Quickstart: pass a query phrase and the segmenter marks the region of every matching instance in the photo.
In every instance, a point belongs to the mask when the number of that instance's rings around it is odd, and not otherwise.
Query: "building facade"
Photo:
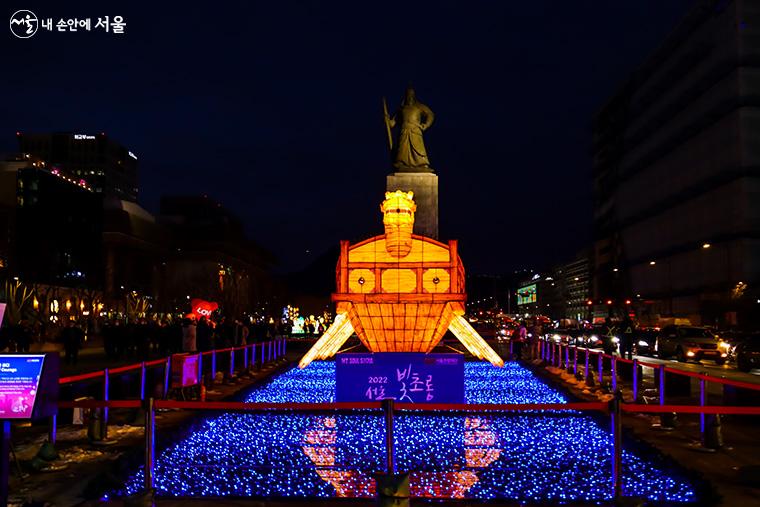
[[[593,126],[594,217],[593,288],[594,300],[635,301],[638,313],[654,321],[687,317],[691,322],[728,325],[747,323],[756,312],[760,283],[760,200],[755,198],[760,190],[760,145],[756,141],[760,132],[760,10],[748,1],[699,1],[661,46],[640,66],[596,115]]]
[[[590,263],[587,255],[580,255],[575,260],[557,267],[554,271],[554,277],[557,282],[558,298],[562,309],[558,317],[579,322],[585,320],[589,320],[591,308],[590,299]]]
[[[45,161],[51,171],[57,171],[91,188],[96,192],[126,200],[136,202],[138,193],[138,162],[135,153],[102,133],[95,134],[66,132],[62,133],[27,133],[17,132],[20,152]]]

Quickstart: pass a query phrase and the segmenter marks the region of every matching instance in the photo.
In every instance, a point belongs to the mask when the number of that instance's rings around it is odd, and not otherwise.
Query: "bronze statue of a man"
[[[434,120],[434,114],[430,108],[417,100],[414,90],[410,86],[396,114],[392,118],[388,113],[387,106],[384,100],[384,114],[389,146],[394,158],[393,166],[400,172],[432,172],[423,140],[422,133],[430,127]],[[395,151],[391,131],[400,122]]]

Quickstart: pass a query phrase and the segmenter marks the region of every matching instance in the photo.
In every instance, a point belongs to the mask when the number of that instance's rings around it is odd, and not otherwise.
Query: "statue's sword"
[[[391,130],[389,119],[389,115],[388,111],[387,104],[385,97],[383,97],[383,103],[384,119],[386,127],[387,139],[390,152],[393,148],[393,143],[392,139]]]

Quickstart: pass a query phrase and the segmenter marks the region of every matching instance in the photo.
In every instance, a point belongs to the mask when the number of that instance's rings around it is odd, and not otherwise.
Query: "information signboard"
[[[171,370],[172,378],[171,387],[176,388],[189,387],[199,384],[198,371],[198,354],[173,354],[171,361]]]
[[[343,402],[375,401],[385,399],[393,399],[398,402],[417,403],[464,403],[464,358],[462,354],[446,353],[345,353],[336,355],[336,401]]]
[[[9,354],[0,356],[0,419],[34,419],[57,414],[58,389],[58,354]]]

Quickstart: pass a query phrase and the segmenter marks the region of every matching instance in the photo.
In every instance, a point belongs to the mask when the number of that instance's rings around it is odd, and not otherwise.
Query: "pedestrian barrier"
[[[152,495],[154,489],[156,417],[156,410],[172,409],[206,411],[230,411],[247,413],[260,412],[274,413],[305,412],[325,412],[338,413],[360,410],[383,411],[385,428],[386,468],[389,475],[396,473],[393,433],[393,421],[396,413],[422,413],[431,412],[439,415],[443,412],[450,413],[537,413],[544,415],[551,413],[558,415],[570,412],[594,412],[609,416],[612,450],[610,491],[616,501],[622,498],[622,455],[623,445],[621,413],[655,413],[670,411],[686,413],[760,415],[760,407],[722,406],[650,405],[623,402],[619,390],[611,402],[554,403],[542,404],[426,404],[400,403],[389,400],[354,403],[333,402],[329,403],[271,403],[249,402],[207,402],[152,399],[111,401],[97,400],[64,401],[59,403],[60,408],[143,408],[145,412],[145,428],[144,433],[145,459],[143,495]]]
[[[638,412],[669,414],[681,412],[700,414],[700,432],[704,440],[706,429],[705,414],[731,414],[754,415],[756,407],[732,407],[735,411],[720,411],[722,407],[712,407],[713,412],[699,411],[700,407],[707,408],[707,382],[760,392],[760,384],[718,377],[702,372],[687,371],[664,364],[624,358],[588,348],[554,341],[544,337],[540,343],[540,358],[555,367],[570,370],[569,348],[575,349],[572,373],[578,376],[577,358],[579,350],[584,354],[585,366],[583,377],[588,380],[590,376],[590,357],[597,355],[597,382],[602,385],[606,370],[610,377],[610,385],[613,392],[617,392],[618,372],[618,363],[630,364],[632,371],[632,395],[634,402],[638,401],[642,381],[639,367],[652,368],[656,373],[659,406],[636,404],[630,406],[649,407]],[[697,379],[699,384],[699,407],[687,405],[666,405],[666,377],[667,373]],[[609,366],[605,369],[606,362]]]
[[[111,380],[116,376],[139,371],[139,385],[138,400],[114,402],[120,404],[117,408],[140,408],[140,401],[149,398],[146,374],[150,368],[162,368],[164,373],[161,377],[162,397],[167,397],[171,387],[172,355],[164,358],[148,361],[76,375],[59,378],[59,385],[65,386],[101,380],[101,400],[82,400],[81,403],[97,401],[102,404],[94,404],[86,408],[102,408],[100,416],[100,439],[107,439],[108,409],[117,405],[109,405],[111,392]],[[279,359],[285,356],[287,348],[287,339],[278,338],[266,342],[254,343],[243,346],[212,350],[196,353],[198,360],[198,379],[202,383],[207,372],[213,380],[218,372],[217,363],[218,358],[226,361],[225,371],[231,378],[236,371],[246,371]],[[48,440],[53,444],[56,440],[57,417],[50,418]],[[78,408],[86,405],[72,405],[73,402],[61,401],[59,405],[62,408]],[[258,362],[257,349],[261,351],[261,358]]]

